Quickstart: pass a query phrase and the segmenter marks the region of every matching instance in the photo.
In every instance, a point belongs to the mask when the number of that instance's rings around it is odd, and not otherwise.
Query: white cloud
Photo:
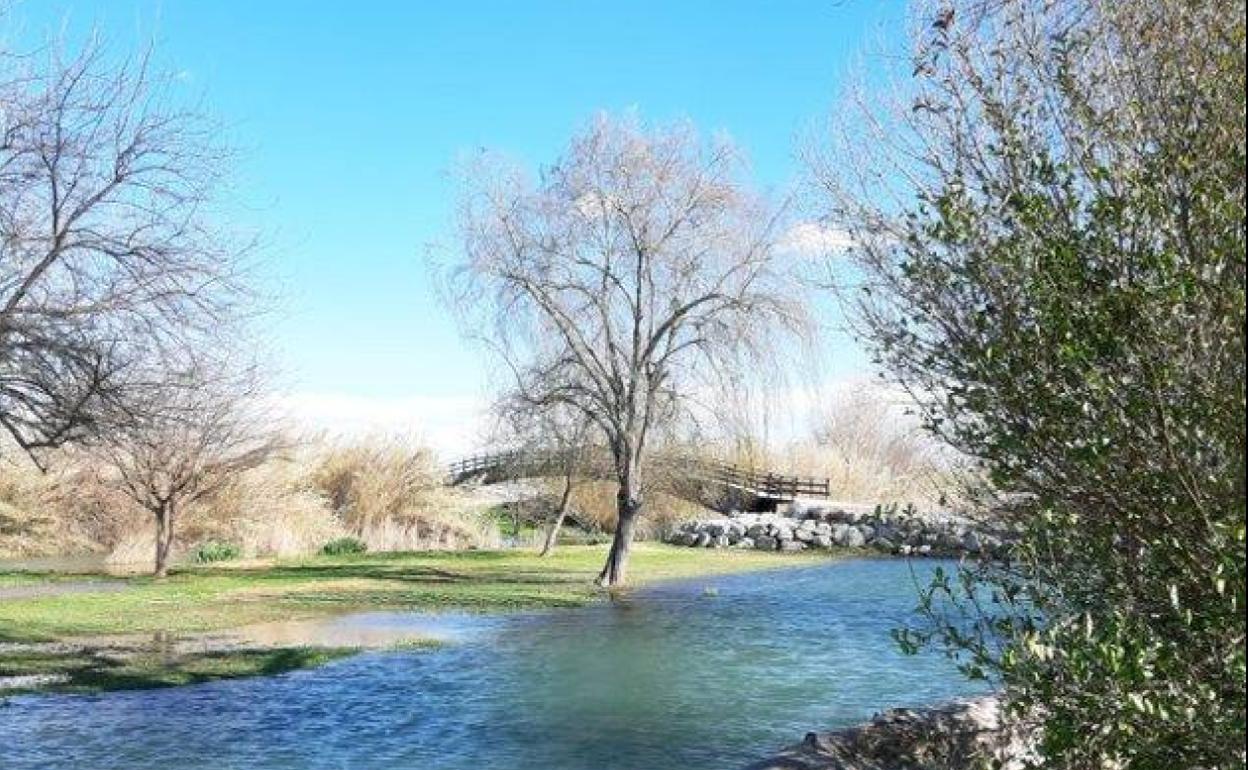
[[[295,392],[276,397],[276,406],[299,431],[325,431],[335,436],[354,437],[369,435],[383,435],[415,439],[432,448],[446,459],[479,450],[485,427],[485,403],[471,396],[442,396],[368,397],[337,393],[309,392]]]
[[[802,222],[791,227],[780,239],[779,247],[783,250],[807,257],[823,256],[846,251],[855,245],[855,241],[848,231],[811,222]]]

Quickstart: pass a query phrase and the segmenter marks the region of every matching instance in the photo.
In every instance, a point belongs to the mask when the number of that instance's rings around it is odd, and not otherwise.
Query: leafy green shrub
[[[322,547],[321,552],[324,555],[342,555],[361,554],[367,552],[367,545],[359,539],[348,536],[335,539],[327,543]]]
[[[1051,770],[1223,768],[1245,767],[1245,253],[1244,2],[1160,0],[985,3],[953,0],[920,33],[909,102],[893,112],[904,124],[873,126],[854,156],[817,166],[834,220],[845,218],[861,283],[861,318],[877,358],[914,398],[928,429],[973,460],[990,482],[967,496],[1020,530],[1021,540],[1009,559],[938,574],[923,600],[926,622],[898,633],[905,650],[942,644],[960,657],[966,672],[1002,687],[1012,715],[1037,727],[1038,766]],[[896,180],[904,188],[879,194],[880,180]],[[840,177],[851,166],[864,174]]]
[[[193,553],[193,560],[198,563],[209,563],[233,560],[241,557],[241,550],[238,546],[231,543],[215,541],[207,541],[199,545]]]

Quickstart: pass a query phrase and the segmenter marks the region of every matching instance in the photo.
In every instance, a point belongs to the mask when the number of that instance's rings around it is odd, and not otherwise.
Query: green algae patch
[[[186,685],[235,678],[278,674],[293,670],[314,667],[359,652],[358,648],[295,647],[272,649],[228,649],[171,655],[157,651],[77,650],[61,652],[31,651],[0,655],[0,684],[9,679],[13,684],[6,694],[37,691],[90,693],[109,690],[140,689]]]

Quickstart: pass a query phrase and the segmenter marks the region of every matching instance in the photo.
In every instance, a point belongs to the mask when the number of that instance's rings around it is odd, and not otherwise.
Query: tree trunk
[[[543,547],[539,555],[543,557],[547,556],[554,550],[558,536],[568,511],[573,483],[573,478],[569,473],[564,480],[564,487],[556,515],[547,532]]]
[[[642,501],[634,476],[624,480],[620,487],[617,498],[617,524],[612,544],[607,561],[596,582],[600,586],[608,588],[621,586],[625,583],[627,563],[636,525],[636,521],[642,507]]]
[[[171,551],[173,540],[173,506],[167,504],[154,511],[157,527],[155,549],[155,566],[154,575],[159,578],[167,577],[169,556]]]

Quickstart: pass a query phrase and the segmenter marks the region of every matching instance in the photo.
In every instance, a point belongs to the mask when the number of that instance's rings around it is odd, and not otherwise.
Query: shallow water
[[[91,579],[87,580],[68,580],[11,586],[0,585],[0,600],[51,597],[79,593],[102,593],[122,591],[129,587],[127,583],[120,581]]]
[[[13,770],[32,768],[256,768],[493,770],[732,770],[802,737],[805,732],[859,722],[885,707],[931,703],[974,691],[941,656],[901,656],[888,632],[908,617],[915,602],[914,574],[903,560],[851,560],[820,566],[683,581],[635,593],[625,601],[572,610],[499,616],[370,613],[346,622],[368,627],[405,627],[450,638],[454,643],[435,651],[369,652],[317,669],[267,678],[227,681],[174,689],[109,693],[96,696],[19,696],[0,706],[0,767]],[[914,563],[920,581],[937,562]]]
[[[110,566],[103,554],[83,554],[85,555],[28,557],[0,557],[0,572],[17,571],[71,573],[94,573],[105,571]]]
[[[450,613],[426,614],[387,612],[376,612],[333,617],[273,622],[249,626],[221,635],[225,639],[247,646],[277,647],[300,646],[383,648],[414,641],[433,640],[444,642],[463,642],[478,623],[476,617]]]

